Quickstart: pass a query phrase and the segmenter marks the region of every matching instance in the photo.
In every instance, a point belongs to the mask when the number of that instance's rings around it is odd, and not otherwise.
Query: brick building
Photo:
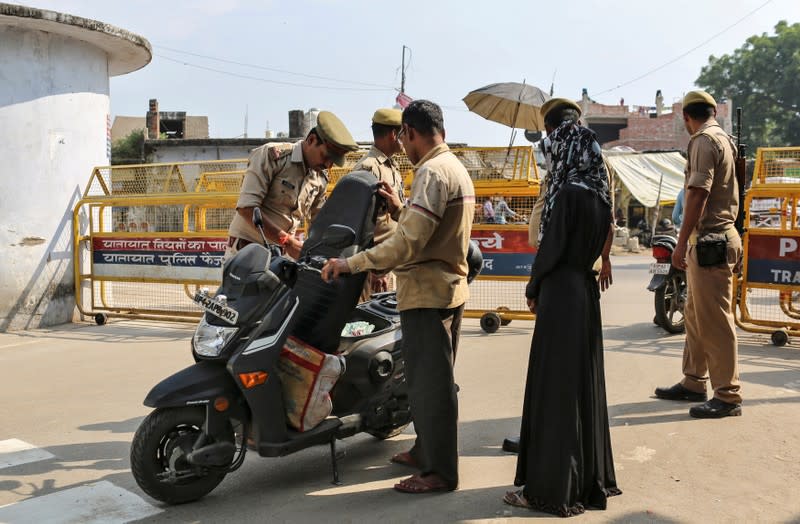
[[[578,102],[582,109],[583,117],[588,126],[596,132],[601,145],[605,150],[618,146],[626,146],[638,151],[667,150],[677,150],[685,152],[689,139],[683,123],[681,102],[673,103],[669,110],[665,108],[660,90],[656,93],[655,106],[627,106],[622,99],[620,105],[604,105],[592,101],[584,88],[582,99]],[[717,109],[717,120],[728,133],[732,133],[732,104],[730,100],[720,100]]]
[[[158,110],[158,103],[157,99],[150,99],[149,104],[149,109],[144,117],[120,116],[115,117],[111,131],[112,143],[125,137],[133,131],[142,130],[146,132],[145,139],[156,140],[162,137],[169,139],[208,139],[209,133],[208,116],[188,116],[184,111],[174,111],[166,112]]]

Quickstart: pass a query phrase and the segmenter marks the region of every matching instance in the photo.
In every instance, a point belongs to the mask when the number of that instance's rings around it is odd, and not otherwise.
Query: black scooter
[[[687,294],[686,275],[684,271],[673,266],[671,261],[673,253],[677,244],[677,239],[671,235],[655,235],[652,240],[652,254],[656,261],[650,265],[650,273],[653,275],[647,289],[654,292],[655,312],[654,322],[670,333],[676,334],[685,332],[684,309]]]
[[[398,434],[411,422],[402,351],[402,337],[394,293],[375,294],[370,301],[356,306],[366,274],[346,275],[329,284],[321,281],[320,270],[329,256],[348,256],[371,245],[377,212],[375,179],[370,173],[354,172],[341,179],[313,224],[298,262],[284,257],[264,246],[250,243],[224,264],[222,284],[214,297],[202,292],[195,298],[206,310],[191,341],[195,364],[167,378],[151,390],[143,403],[154,409],[136,430],[131,449],[131,469],[138,485],[153,498],[173,505],[196,500],[213,490],[227,474],[240,468],[249,447],[264,457],[284,456],[322,443],[330,446],[334,484],[339,482],[335,441],[364,431],[382,440]],[[287,426],[282,387],[275,368],[282,348],[290,333],[326,353],[336,353],[345,357],[346,369],[331,392],[333,414],[309,431],[297,432]],[[376,326],[368,336],[341,337],[342,327],[348,322],[362,320]],[[482,265],[479,250],[470,265],[476,275]],[[260,212],[253,215],[257,226],[261,226]]]

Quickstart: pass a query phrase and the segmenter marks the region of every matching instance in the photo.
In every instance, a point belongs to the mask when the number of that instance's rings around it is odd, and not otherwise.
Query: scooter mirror
[[[269,246],[267,239],[263,230],[263,218],[259,207],[254,207],[252,217],[254,225],[258,231],[262,239],[264,246]]]
[[[351,227],[338,224],[331,224],[324,232],[322,238],[322,243],[329,247],[340,249],[350,246],[355,242],[356,236],[355,232]]]

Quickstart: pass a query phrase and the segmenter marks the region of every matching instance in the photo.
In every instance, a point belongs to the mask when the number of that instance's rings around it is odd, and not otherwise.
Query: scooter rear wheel
[[[186,458],[201,432],[206,417],[203,407],[184,407],[180,408],[156,409],[146,417],[135,433],[131,448],[131,468],[136,481],[143,491],[155,499],[170,504],[179,504],[193,501],[201,498],[210,492],[221,482],[228,472],[228,468],[206,468],[195,466],[189,463]],[[229,427],[228,441],[234,442],[233,430]],[[207,439],[206,444],[212,443]]]

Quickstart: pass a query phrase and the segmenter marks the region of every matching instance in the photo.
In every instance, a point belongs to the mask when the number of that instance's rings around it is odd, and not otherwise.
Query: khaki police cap
[[[702,90],[694,90],[696,91],[691,91],[686,94],[683,100],[683,107],[687,107],[688,105],[700,103],[710,105],[715,108],[718,106],[715,100],[711,95],[706,92]]]
[[[551,98],[544,103],[540,110],[541,117],[546,119],[548,113],[555,108],[565,106],[569,108],[577,111],[579,116],[582,114],[580,106],[572,100],[563,98]]]
[[[352,136],[340,119],[330,112],[326,111],[321,111],[318,115],[316,129],[318,135],[327,144],[329,153],[334,163],[338,166],[343,166],[345,161],[345,154],[350,151],[355,151],[359,148]]]
[[[396,127],[400,127],[402,124],[402,111],[397,109],[392,109],[385,108],[376,110],[372,118],[372,123],[377,124]]]

